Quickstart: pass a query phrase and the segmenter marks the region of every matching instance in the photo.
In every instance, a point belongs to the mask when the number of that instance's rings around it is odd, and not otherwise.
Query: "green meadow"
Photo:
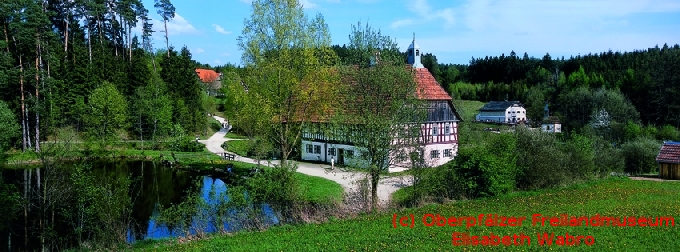
[[[623,227],[601,226],[551,226],[547,220],[544,226],[532,224],[533,214],[541,214],[542,218],[566,214],[572,216],[651,217],[668,216],[674,219],[680,216],[680,183],[674,182],[641,181],[624,178],[613,178],[560,189],[554,189],[535,192],[523,192],[497,197],[426,206],[383,213],[363,215],[352,219],[337,220],[319,224],[290,225],[274,227],[265,231],[253,231],[217,236],[202,240],[181,243],[176,240],[147,241],[134,245],[133,249],[161,251],[439,251],[466,250],[486,250],[490,249],[524,251],[566,250],[644,251],[671,251],[680,247],[678,226],[627,226]],[[450,217],[472,216],[476,218],[481,214],[496,214],[500,216],[526,217],[521,225],[509,226],[461,226],[439,225],[425,226],[423,219],[429,214]],[[523,234],[529,237],[530,244],[505,246],[502,242],[495,246],[454,246],[452,236],[455,232],[466,233],[472,236],[488,236],[492,233],[499,237]],[[586,245],[583,239],[579,245],[563,246],[555,244],[549,245],[539,245],[537,234],[553,234],[556,243],[559,236],[591,236],[594,240],[593,245]],[[408,216],[402,222],[409,226],[410,215],[414,216],[413,227],[401,227],[399,221],[401,217]],[[393,221],[396,215],[397,229]],[[432,221],[428,216],[426,223]]]

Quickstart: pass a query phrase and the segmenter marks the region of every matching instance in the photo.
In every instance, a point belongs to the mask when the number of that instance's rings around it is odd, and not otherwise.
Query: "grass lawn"
[[[581,244],[570,248],[578,250],[637,251],[673,251],[680,247],[680,234],[678,227],[627,226],[623,227],[566,226],[550,226],[549,218],[542,227],[540,223],[532,224],[533,214],[541,214],[542,218],[566,214],[573,216],[651,217],[664,216],[680,217],[680,188],[677,183],[633,180],[614,178],[565,188],[535,192],[522,192],[504,196],[396,211],[398,217],[414,215],[413,228],[403,227],[394,228],[393,220],[395,212],[365,215],[354,219],[334,221],[326,223],[275,227],[263,232],[243,232],[232,235],[216,236],[210,239],[178,244],[174,241],[149,241],[136,244],[133,248],[160,251],[317,251],[321,250],[340,251],[430,251],[434,250],[449,251],[467,249],[478,250],[499,249],[544,251],[549,250],[564,250],[568,248],[555,245],[539,245],[538,234],[546,233],[564,236],[567,232],[571,236],[592,236],[595,244],[589,245]],[[428,214],[439,214],[446,217],[457,216],[472,216],[477,219],[480,214],[496,214],[500,216],[526,217],[522,224],[514,226],[475,226],[468,228],[460,226],[425,226],[422,218]],[[469,246],[454,247],[451,235],[456,232],[468,233],[473,236],[506,235],[523,234],[529,237],[531,243],[518,246],[506,246],[502,244],[493,247]],[[410,224],[408,217],[404,223]]]
[[[463,119],[465,121],[469,122],[474,120],[476,116],[479,112],[479,110],[485,103],[479,101],[467,100],[454,100],[453,102],[456,109]]]
[[[300,184],[300,189],[302,190],[303,198],[307,201],[313,203],[325,203],[334,202],[338,203],[342,202],[344,194],[344,190],[340,184],[330,180],[300,173],[296,173],[295,175]],[[225,161],[223,162],[233,164],[234,173],[244,174],[248,173],[252,167],[253,169],[258,165],[237,161]],[[261,168],[268,170],[274,169],[266,166],[265,167],[266,161],[263,161]]]
[[[222,146],[224,147],[226,144],[227,148],[224,149],[226,150],[235,153],[240,156],[247,157],[248,157],[248,152],[251,146],[252,140],[231,140],[233,141],[229,141],[225,142]]]
[[[235,139],[248,139],[248,137],[241,135],[237,133],[232,132],[228,132],[225,136],[224,138]]]

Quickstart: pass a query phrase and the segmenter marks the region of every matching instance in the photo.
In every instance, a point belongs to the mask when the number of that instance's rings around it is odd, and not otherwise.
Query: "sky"
[[[525,52],[530,56],[540,58],[549,53],[553,58],[586,55],[590,53],[642,50],[656,46],[680,44],[680,0],[347,0],[299,0],[308,16],[312,17],[319,13],[323,15],[332,36],[332,43],[340,45],[346,44],[353,25],[358,23],[367,24],[395,40],[403,52],[411,44],[415,32],[415,39],[422,52],[435,54],[439,63],[456,64],[468,64],[472,58],[507,55],[513,50],[520,58]],[[169,43],[177,49],[186,45],[191,52],[194,60],[214,66],[228,63],[241,65],[241,53],[237,46],[237,38],[242,32],[244,20],[252,13],[251,0],[171,0],[176,9],[176,17],[168,23]],[[153,6],[154,0],[143,0],[144,6],[149,9],[154,27],[154,48],[165,48],[163,23]]]

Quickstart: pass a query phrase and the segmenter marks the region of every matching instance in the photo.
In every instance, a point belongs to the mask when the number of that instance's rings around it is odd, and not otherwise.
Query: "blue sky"
[[[662,0],[404,0],[300,0],[309,17],[321,12],[329,28],[334,44],[347,44],[352,25],[360,21],[380,30],[397,41],[402,52],[410,45],[414,32],[418,44],[425,53],[430,52],[437,56],[439,63],[468,64],[471,58],[508,54],[513,50],[520,56],[527,52],[529,56],[540,57],[548,53],[553,57],[566,57],[609,51],[629,51],[664,45],[680,44],[680,1]],[[239,65],[241,61],[241,53],[238,49],[236,39],[241,33],[244,19],[250,17],[251,9],[250,0],[171,0],[176,9],[176,17],[168,24],[170,44],[178,48],[185,45],[190,49],[195,60],[212,65],[231,63]],[[153,6],[154,0],[142,0],[149,11],[154,24],[154,48],[164,48],[163,25]]]

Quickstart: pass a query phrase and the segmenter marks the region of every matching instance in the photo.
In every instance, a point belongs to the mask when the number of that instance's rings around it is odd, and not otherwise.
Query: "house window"
[[[446,124],[448,125],[445,125],[445,135],[451,134],[450,133],[450,125]]]
[[[438,135],[438,126],[434,125],[436,126],[433,126],[432,135]]]
[[[314,148],[314,153],[316,154],[320,154],[321,152],[321,146],[319,145],[315,145]]]
[[[334,156],[336,155],[336,149],[334,148],[329,148],[329,155]]]
[[[431,158],[439,158],[439,150],[432,150],[431,153]]]
[[[419,53],[419,51],[417,48],[416,52],[416,56],[417,56],[421,55]]]
[[[452,149],[445,149],[444,152],[444,157],[451,157],[452,155]]]
[[[309,153],[313,153],[313,148],[311,144],[306,144],[306,152]]]
[[[354,151],[352,150],[347,150],[346,153],[348,157],[350,157],[354,156]]]

